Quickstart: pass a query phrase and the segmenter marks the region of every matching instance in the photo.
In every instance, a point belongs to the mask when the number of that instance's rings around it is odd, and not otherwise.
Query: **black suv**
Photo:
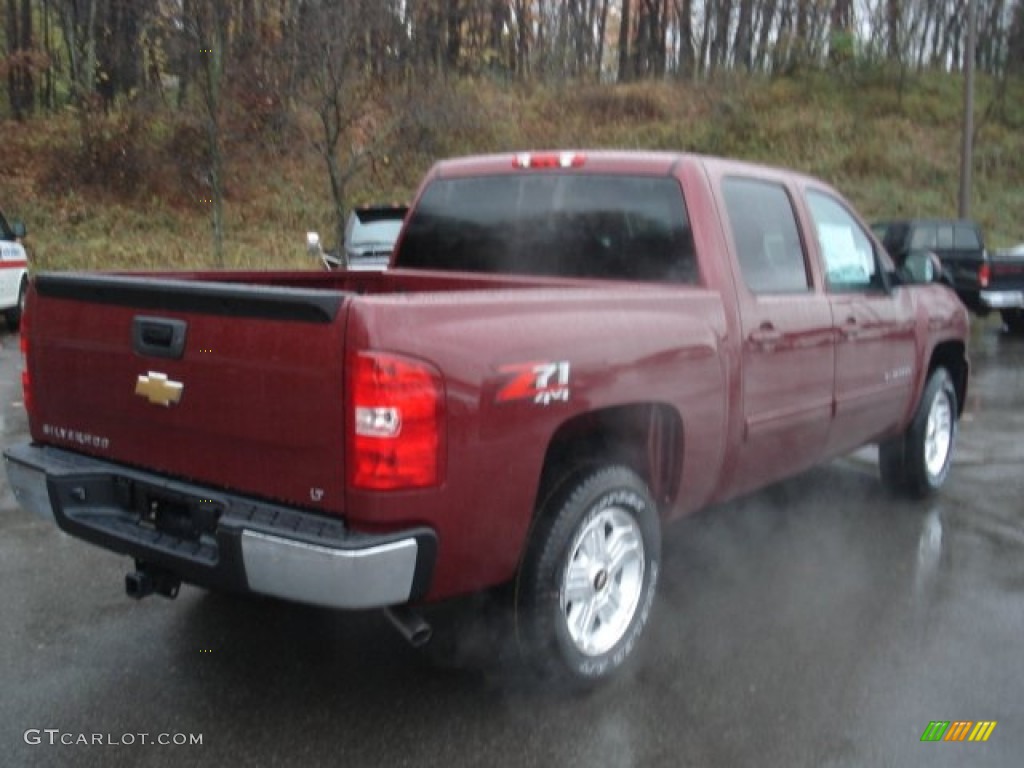
[[[872,225],[872,230],[881,241],[897,265],[901,265],[910,253],[920,251],[934,252],[940,259],[946,276],[966,306],[976,312],[986,314],[989,308],[981,302],[981,292],[986,280],[986,271],[982,268],[989,260],[980,228],[973,221],[953,219],[902,219],[878,222]]]

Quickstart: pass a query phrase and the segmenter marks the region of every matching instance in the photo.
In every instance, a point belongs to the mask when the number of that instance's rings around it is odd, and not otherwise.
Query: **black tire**
[[[1024,310],[1020,309],[1005,309],[1000,311],[1002,319],[1010,333],[1018,335],[1024,335]]]
[[[926,498],[939,489],[945,480],[952,462],[957,430],[957,395],[951,376],[945,368],[939,367],[932,372],[925,387],[913,419],[903,435],[879,446],[879,467],[883,484],[894,493],[918,499]]]
[[[631,470],[620,465],[582,471],[569,479],[539,510],[514,587],[515,636],[521,655],[542,677],[585,689],[609,678],[631,658],[649,617],[658,581],[660,561],[660,527],[657,510],[645,483]],[[571,574],[576,576],[575,588],[569,583]]]
[[[904,482],[905,478],[904,463],[904,436],[901,436],[892,440],[879,444],[879,470],[883,486],[894,495],[902,495],[906,493]]]
[[[4,312],[6,322],[9,330],[13,332],[19,329],[24,309],[25,299],[27,292],[27,281],[22,279],[19,290],[18,302],[15,307],[9,309]]]

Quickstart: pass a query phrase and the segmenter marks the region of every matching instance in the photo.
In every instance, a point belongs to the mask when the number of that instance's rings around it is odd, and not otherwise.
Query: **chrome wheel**
[[[948,460],[953,438],[953,411],[952,404],[948,395],[944,390],[940,390],[933,400],[928,414],[924,438],[925,465],[930,476],[937,477],[942,473]]]
[[[902,435],[881,443],[879,447],[879,464],[883,482],[893,492],[919,499],[925,498],[939,489],[945,481],[951,467],[957,431],[958,395],[952,376],[945,367],[937,367],[929,377],[910,423]]]
[[[588,656],[598,656],[609,651],[622,639],[630,626],[638,607],[644,583],[645,559],[643,536],[636,518],[625,509],[610,505],[594,513],[586,520],[572,540],[563,573],[559,592],[561,612],[570,638],[579,651]]]
[[[535,670],[550,679],[558,679],[585,689],[609,678],[634,656],[651,613],[658,580],[661,544],[659,513],[645,482],[630,468],[616,465],[569,469],[537,511],[537,519],[515,581],[515,634],[519,650]]]

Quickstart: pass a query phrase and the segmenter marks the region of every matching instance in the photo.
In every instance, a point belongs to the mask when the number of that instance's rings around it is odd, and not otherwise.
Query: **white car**
[[[25,225],[19,221],[13,221],[10,225],[0,211],[0,311],[4,315],[9,329],[14,331],[19,328],[28,286],[28,261],[26,252],[20,241],[26,236]]]

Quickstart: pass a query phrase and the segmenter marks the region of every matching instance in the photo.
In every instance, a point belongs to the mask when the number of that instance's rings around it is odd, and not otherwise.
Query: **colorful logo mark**
[[[967,741],[978,742],[984,742],[988,740],[997,725],[997,721],[931,721],[921,737],[922,742],[952,741],[959,742]]]

